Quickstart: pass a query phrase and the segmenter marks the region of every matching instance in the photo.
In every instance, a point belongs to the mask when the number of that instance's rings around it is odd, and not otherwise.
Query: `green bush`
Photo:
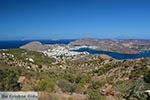
[[[102,96],[97,90],[93,90],[89,92],[88,96],[88,100],[106,100],[104,96]]]
[[[150,83],[150,70],[148,71],[144,74],[144,80],[146,83]]]
[[[118,95],[118,99],[121,100],[124,98],[126,100],[150,100],[148,99],[147,98],[147,94],[146,96],[145,90],[149,89],[149,86],[144,83],[143,80],[133,80],[135,81],[131,80],[127,80],[125,81],[118,81],[114,86],[117,90],[119,94]]]
[[[64,78],[70,82],[73,83],[76,81],[76,75],[71,73],[66,73],[68,74],[65,74]]]
[[[39,82],[38,83],[35,87],[34,90],[37,91],[45,91],[50,92],[54,91],[55,87],[55,83],[51,80],[43,80]]]
[[[84,84],[77,84],[75,92],[78,93],[84,93],[85,89],[83,85]]]
[[[76,86],[77,85],[73,84],[66,80],[59,80],[58,82],[58,86],[61,88],[62,92],[70,92],[72,94],[74,91],[75,93]]]
[[[98,89],[102,87],[103,85],[104,87],[105,81],[92,81],[91,85],[90,86],[91,89]]]
[[[78,84],[79,83],[84,85],[88,83],[90,80],[90,76],[89,76],[86,74],[80,74],[82,75],[78,75],[76,79],[76,83]]]
[[[130,78],[133,79],[137,79],[141,77],[146,71],[147,70],[146,67],[142,66],[143,67],[138,67],[134,69],[131,73]]]
[[[0,91],[14,91],[21,90],[21,88],[18,82],[18,80],[17,73],[15,71],[7,70],[0,70],[0,81],[1,79],[0,84]]]

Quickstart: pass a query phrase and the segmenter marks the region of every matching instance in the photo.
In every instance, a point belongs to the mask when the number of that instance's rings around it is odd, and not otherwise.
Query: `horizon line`
[[[150,39],[144,38],[95,38],[89,37],[85,37],[83,38],[73,38],[75,39],[71,38],[59,38],[61,39],[54,38],[50,39],[52,38],[46,39],[47,38],[43,38],[39,39],[41,38],[33,39],[35,38],[31,39],[0,39],[0,41],[12,41],[16,40],[20,41],[24,41],[37,40],[55,40],[53,41],[62,40],[77,40],[89,38],[92,39],[96,39],[101,40],[105,39],[118,40],[150,40]]]

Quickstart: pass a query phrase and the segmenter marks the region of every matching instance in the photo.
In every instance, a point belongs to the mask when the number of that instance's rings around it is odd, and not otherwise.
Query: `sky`
[[[124,39],[150,39],[150,0],[0,0],[0,40],[24,39],[75,39],[88,37],[101,39],[101,38]]]

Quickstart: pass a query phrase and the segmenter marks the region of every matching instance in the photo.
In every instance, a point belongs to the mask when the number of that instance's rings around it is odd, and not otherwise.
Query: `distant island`
[[[86,38],[82,38],[84,39],[77,40],[70,43],[70,45],[78,45],[83,46],[81,45],[93,46],[97,46],[98,51],[99,50],[110,51],[122,53],[127,53],[129,54],[138,53],[145,50],[150,50],[150,41],[148,40],[142,40],[134,39],[120,40],[104,39],[100,39]]]

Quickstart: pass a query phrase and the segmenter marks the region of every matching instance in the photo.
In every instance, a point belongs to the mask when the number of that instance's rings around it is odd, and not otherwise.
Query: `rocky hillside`
[[[37,41],[33,41],[35,42],[31,42],[27,44],[20,47],[20,48],[32,50],[37,51],[42,51],[48,48],[48,46],[41,43]]]
[[[0,88],[1,91],[41,91],[42,97],[38,100],[48,100],[52,97],[52,100],[86,100],[84,99],[91,100],[149,100],[148,96],[145,91],[150,89],[150,58],[131,59],[127,60],[116,60],[109,57],[104,57],[101,55],[87,55],[77,58],[79,59],[67,60],[64,59],[59,62],[57,62],[53,59],[42,54],[43,53],[28,50],[24,49],[10,49],[6,50],[0,50],[0,69],[1,77]],[[10,80],[8,80],[8,76]]]
[[[84,39],[77,40],[73,42],[72,42],[68,45],[86,45],[93,46],[97,46],[99,50],[113,51],[123,53],[137,53],[144,50],[149,50],[150,48],[150,41],[144,40],[119,40],[103,39],[98,39],[86,38],[82,38]]]

